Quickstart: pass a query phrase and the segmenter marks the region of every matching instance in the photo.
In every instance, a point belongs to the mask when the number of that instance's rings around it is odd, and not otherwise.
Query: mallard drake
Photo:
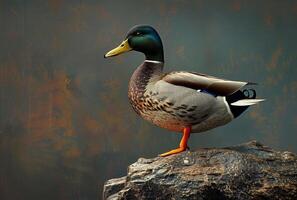
[[[258,103],[265,99],[256,99],[256,93],[254,89],[241,89],[247,85],[253,85],[253,83],[242,81],[232,81],[194,72],[178,71],[167,73],[163,73],[164,62],[163,45],[160,37],[156,30],[152,27],[147,25],[137,25],[130,30],[122,43],[117,47],[104,55],[105,58],[115,56],[132,50],[142,52],[145,56],[145,60],[134,72],[129,83],[128,96],[131,104],[136,113],[145,119],[158,126],[176,132],[182,132],[183,135],[178,148],[159,155],[166,156],[178,153],[184,151],[188,148],[187,143],[191,133],[197,133],[209,130],[219,126],[225,125],[237,117],[242,113],[250,106]]]

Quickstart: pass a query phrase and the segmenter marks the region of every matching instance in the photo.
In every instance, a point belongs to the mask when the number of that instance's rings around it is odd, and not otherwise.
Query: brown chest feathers
[[[165,101],[165,99],[157,99],[155,96],[159,94],[157,93],[150,92],[149,94],[145,94],[145,91],[141,92],[137,91],[136,92],[134,88],[130,88],[129,91],[128,96],[131,104],[136,113],[140,114],[141,115],[148,113],[150,111],[162,111],[174,115],[174,111],[170,108],[174,105],[173,104],[172,102]]]
[[[159,94],[154,92],[146,93],[147,86],[152,79],[159,77],[162,73],[163,63],[157,63],[145,62],[137,68],[133,74],[130,80],[129,87],[128,96],[131,104],[136,113],[140,114],[140,115],[145,113],[148,111],[157,111],[174,112],[167,109],[174,104],[167,101],[166,103],[165,99],[159,99],[155,97]]]

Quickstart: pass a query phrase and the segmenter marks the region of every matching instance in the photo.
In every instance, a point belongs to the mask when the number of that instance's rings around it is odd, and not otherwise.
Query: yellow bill
[[[129,46],[128,39],[126,39],[126,40],[122,42],[119,46],[113,49],[104,55],[105,58],[115,56],[131,50],[133,49]]]

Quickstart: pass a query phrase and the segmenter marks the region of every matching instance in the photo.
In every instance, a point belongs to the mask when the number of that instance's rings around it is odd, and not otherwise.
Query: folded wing
[[[206,90],[217,95],[222,96],[226,96],[232,94],[237,91],[244,86],[250,84],[255,84],[253,83],[238,81],[234,81],[222,79],[216,77],[210,76],[203,74],[192,72],[178,71],[180,72],[173,72],[169,73],[162,77],[162,81],[163,80],[174,85],[186,87],[197,90]]]

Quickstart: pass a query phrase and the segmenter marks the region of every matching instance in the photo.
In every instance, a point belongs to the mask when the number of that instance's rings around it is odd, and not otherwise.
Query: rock
[[[242,199],[246,200],[251,199],[297,199],[297,156],[289,151],[282,152],[276,151],[255,141],[252,141],[241,145],[223,148],[200,149],[193,152],[185,152],[167,157],[158,157],[151,159],[146,159],[142,158],[128,167],[128,174],[124,177],[107,181],[104,186],[103,199],[111,200],[156,199],[162,199],[166,200],[171,199],[180,200],[205,199],[209,200],[213,199],[217,200],[222,199]]]

